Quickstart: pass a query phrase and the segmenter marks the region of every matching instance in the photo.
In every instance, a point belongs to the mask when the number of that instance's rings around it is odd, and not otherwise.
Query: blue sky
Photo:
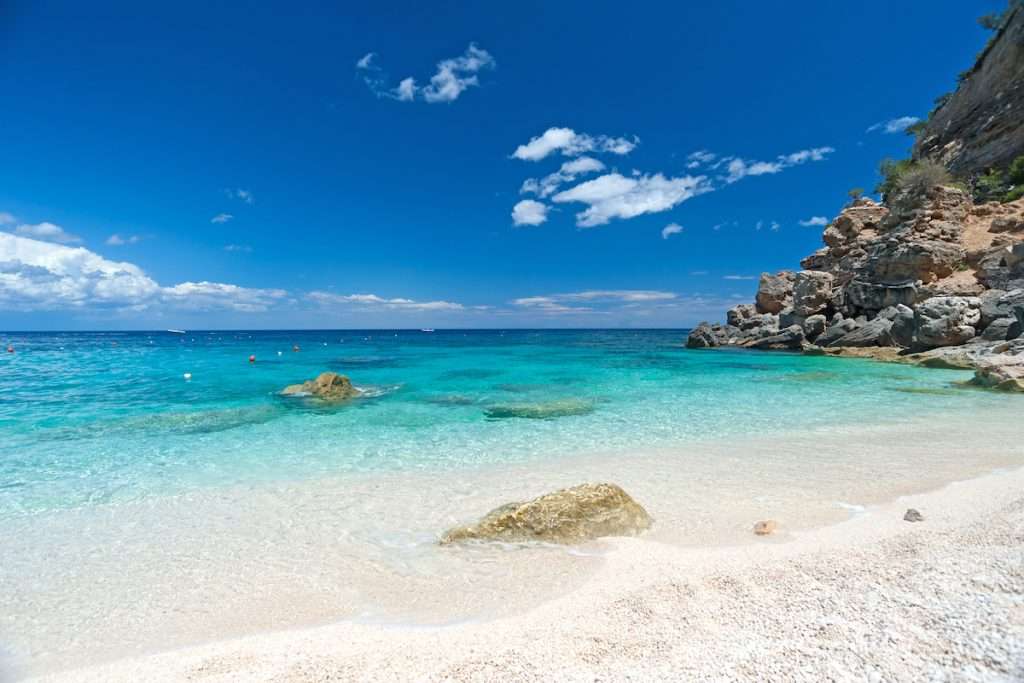
[[[0,4],[0,329],[72,329],[340,327],[688,326],[752,296],[760,271],[791,268],[820,244],[821,226],[800,223],[837,214],[851,186],[873,187],[880,158],[907,155],[910,137],[885,131],[885,122],[926,115],[935,97],[950,90],[988,37],[975,18],[1003,7],[1002,1],[640,3],[283,3],[259,8],[221,3],[69,3],[15,0]]]

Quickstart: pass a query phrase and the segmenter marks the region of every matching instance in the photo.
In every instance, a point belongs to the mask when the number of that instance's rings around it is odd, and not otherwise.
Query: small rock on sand
[[[755,523],[753,530],[756,535],[763,536],[774,534],[777,529],[777,522],[773,520],[765,520]]]
[[[920,522],[924,521],[923,515],[916,509],[911,508],[906,511],[904,516],[904,520],[910,522]]]

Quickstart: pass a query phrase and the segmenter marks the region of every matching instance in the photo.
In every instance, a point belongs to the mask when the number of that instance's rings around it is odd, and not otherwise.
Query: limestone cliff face
[[[913,155],[916,160],[926,158],[943,164],[958,178],[976,177],[990,168],[1004,168],[1015,158],[1024,154],[1024,7],[1018,6],[1011,10],[986,48],[948,101],[933,113],[915,145]]]

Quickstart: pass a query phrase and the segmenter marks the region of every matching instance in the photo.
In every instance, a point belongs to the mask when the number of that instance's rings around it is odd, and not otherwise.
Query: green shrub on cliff
[[[933,188],[940,185],[955,185],[956,183],[947,169],[940,164],[929,160],[914,161],[910,159],[898,160],[886,159],[881,162],[879,171],[883,179],[875,189],[886,202],[898,196],[904,200],[915,203],[926,195]]]

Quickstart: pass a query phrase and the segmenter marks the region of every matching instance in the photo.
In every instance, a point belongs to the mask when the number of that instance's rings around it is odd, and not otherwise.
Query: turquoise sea
[[[736,351],[685,351],[685,330],[474,331],[342,331],[62,333],[7,334],[2,339],[15,350],[0,357],[0,518],[50,509],[124,501],[206,487],[374,470],[452,469],[599,452],[662,447],[695,440],[732,438],[860,421],[881,424],[914,413],[947,409],[981,410],[1005,397],[955,387],[965,374],[860,361]],[[347,405],[328,407],[278,395],[284,386],[311,378],[326,369],[347,374],[367,395]]]
[[[751,543],[754,520],[777,519],[783,532],[768,542],[783,542],[807,529],[841,522],[884,501],[1024,462],[1019,414],[1024,398],[960,387],[970,373],[785,353],[686,350],[686,330],[473,331],[250,331],[1,334],[0,392],[0,672],[40,673],[237,635],[344,620],[433,625],[506,615],[572,590],[599,568],[612,540],[581,547],[437,546],[438,535],[501,504],[585,481],[614,481],[644,505],[656,521],[643,540],[700,547]],[[329,370],[347,374],[364,395],[334,407],[280,395],[282,388]]]

